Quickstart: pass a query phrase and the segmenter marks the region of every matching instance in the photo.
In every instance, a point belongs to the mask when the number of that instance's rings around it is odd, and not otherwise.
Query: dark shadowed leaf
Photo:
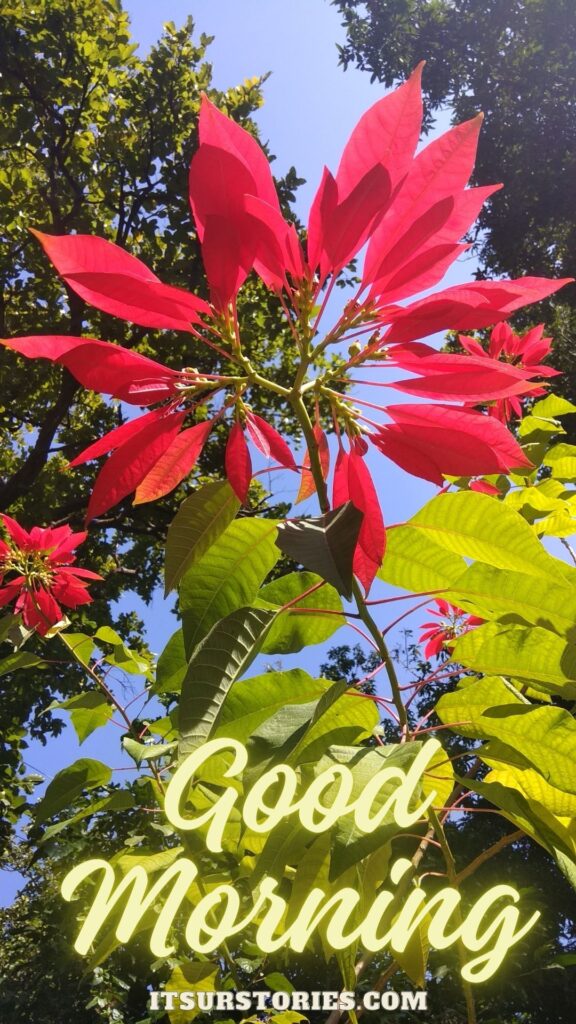
[[[183,680],[179,719],[180,735],[180,755],[184,756],[201,744],[209,735],[217,719],[220,709],[231,686],[244,673],[258,653],[269,628],[277,615],[274,611],[245,607],[234,612],[218,622],[195,650],[188,664],[188,669]]]
[[[283,553],[301,563],[305,568],[317,573],[347,598],[351,598],[353,579],[353,561],[355,549],[363,519],[362,513],[349,501],[345,504],[321,517],[288,521],[279,525],[277,543]]]

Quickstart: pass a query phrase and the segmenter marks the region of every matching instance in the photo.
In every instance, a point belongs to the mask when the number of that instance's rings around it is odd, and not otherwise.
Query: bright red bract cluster
[[[184,330],[233,359],[241,343],[236,305],[239,289],[252,271],[280,298],[296,343],[312,363],[330,344],[355,343],[357,349],[342,366],[343,394],[318,386],[316,396],[329,405],[340,439],[334,479],[334,502],[351,499],[365,515],[354,570],[367,589],[384,553],[385,531],[378,500],[365,462],[366,440],[409,473],[441,485],[445,476],[477,477],[531,467],[520,447],[505,425],[512,413],[520,413],[520,397],[541,392],[535,379],[554,372],[539,363],[548,350],[539,328],[520,341],[506,325],[495,328],[488,352],[474,339],[460,338],[468,354],[443,354],[419,340],[438,331],[479,329],[505,320],[512,312],[559,289],[566,281],[530,277],[458,285],[403,303],[435,287],[466,246],[462,241],[484,202],[501,186],[467,188],[475,156],[481,116],[455,127],[416,153],[423,119],[419,67],[405,83],[364,113],[346,145],[336,174],[325,169],[310,211],[305,244],[283,214],[266,155],[253,137],[203,97],[199,123],[199,145],[190,166],[190,203],[210,288],[210,302],[163,283],[139,260],[105,239],[77,235],[58,237],[35,233],[67,286],[96,308],[152,329]],[[226,399],[226,376],[188,369],[174,370],[133,351],[92,339],[55,336],[16,338],[4,343],[28,358],[45,357],[66,367],[84,386],[150,411],[110,432],[79,455],[71,465],[110,455],[98,476],[87,510],[91,520],[134,492],[136,503],[154,500],[176,487],[193,468],[215,422],[233,412],[225,459],[227,475],[240,500],[245,501],[253,470],[247,442],[288,470],[297,468],[291,452],[276,429],[255,415],[233,388]],[[321,342],[318,328],[336,277],[365,248],[360,287]],[[393,388],[418,398],[416,403],[382,405],[360,401],[388,417],[384,424],[360,415],[348,396],[349,382]],[[352,378],[358,368],[385,369],[393,367],[411,375],[392,383]],[[328,450],[319,418],[314,427],[324,471],[328,473]],[[304,463],[299,498],[311,493],[312,475]],[[221,402],[209,419],[197,422],[205,407],[219,396]]]
[[[75,533],[67,526],[47,528],[34,527],[28,532],[9,516],[4,514],[0,518],[5,528],[7,541],[0,539],[0,581],[4,584],[0,589],[0,606],[4,607],[14,601],[14,613],[21,613],[24,625],[43,636],[63,618],[61,606],[75,608],[93,601],[87,589],[89,581],[100,580],[100,576],[94,572],[74,566],[75,558],[74,550],[86,539],[86,533]]]

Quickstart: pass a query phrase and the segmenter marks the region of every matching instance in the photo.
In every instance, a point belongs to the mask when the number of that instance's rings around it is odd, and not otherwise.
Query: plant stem
[[[521,830],[517,830],[504,836],[477,857],[458,873],[455,880],[458,884],[470,876],[483,864],[509,845],[525,837],[525,833]]]
[[[313,425],[299,390],[290,397],[290,403],[303,431],[307,446],[310,460],[310,469],[312,473],[316,489],[321,511],[324,514],[330,510],[330,504],[320,462],[318,444],[314,435]]]
[[[121,716],[128,732],[138,741],[140,739],[138,731],[127,712],[125,708],[118,700],[102,678],[94,671],[90,665],[82,661],[77,654],[74,647],[69,641],[64,633],[58,633],[59,637],[78,665],[81,667],[97,686]],[[155,766],[153,762],[149,762],[149,767],[160,790],[163,794],[165,788],[157,767]]]
[[[386,669],[394,703],[400,723],[406,735],[408,727],[408,719],[406,709],[403,702],[398,677],[388,648],[382,634],[367,608],[359,585],[355,579],[353,585],[353,593],[359,615],[373,639],[380,658]]]
[[[374,641],[375,647],[387,672],[394,702],[400,723],[406,735],[408,725],[408,718],[403,702],[398,679],[391,656],[382,634],[367,608],[366,603],[358,583],[353,580],[353,593],[359,616]],[[311,469],[322,513],[328,512],[330,505],[320,463],[317,443],[314,436],[312,423],[301,394],[297,393],[291,399],[291,404],[302,428],[308,448]]]

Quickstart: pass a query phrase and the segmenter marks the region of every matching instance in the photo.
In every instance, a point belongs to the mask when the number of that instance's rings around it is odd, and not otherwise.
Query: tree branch
[[[506,835],[499,840],[479,855],[457,874],[455,880],[458,885],[464,880],[470,876],[483,864],[509,845],[525,837],[526,834],[520,829]]]
[[[36,441],[19,469],[7,480],[0,484],[0,509],[7,509],[31,488],[45,465],[56,433],[64,418],[71,408],[76,394],[80,386],[66,369],[63,375],[60,391],[56,400],[47,413],[37,435]]]

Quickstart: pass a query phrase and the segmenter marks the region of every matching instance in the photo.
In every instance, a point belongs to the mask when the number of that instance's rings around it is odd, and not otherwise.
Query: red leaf
[[[234,422],[229,434],[225,452],[225,471],[230,485],[243,505],[246,500],[252,476],[252,467],[249,452],[240,423]]]
[[[236,157],[243,163],[253,177],[257,190],[255,194],[271,205],[279,208],[278,199],[268,160],[262,148],[250,133],[224,114],[204,95],[202,101],[199,122],[199,135],[201,147],[205,145],[215,147]]]
[[[374,246],[366,263],[363,278],[365,286],[372,284],[370,297],[384,297],[387,304],[428,288],[439,282],[452,261],[459,253],[454,249],[451,258],[449,247],[454,246],[467,232],[475,221],[485,201],[502,186],[494,185],[465,190],[440,200],[412,223],[400,238],[386,233]],[[414,280],[410,280],[407,263],[415,269],[420,268],[425,255],[441,246],[445,247],[446,257],[423,277],[420,269],[418,276],[412,271]],[[401,288],[396,278],[400,275],[405,285]],[[432,262],[429,255],[426,262]]]
[[[410,394],[433,399],[449,397],[457,401],[478,403],[526,393],[538,386],[527,382],[532,372],[486,357],[455,355],[441,353],[414,359],[408,354],[394,352],[395,364],[421,375],[421,379],[406,380],[390,383],[389,387]]]
[[[260,452],[268,458],[272,458],[281,465],[291,470],[296,470],[296,464],[292,453],[286,442],[276,430],[262,418],[253,413],[247,413],[246,428],[251,439]]]
[[[380,506],[371,476],[362,456],[353,448],[349,454],[340,449],[335,469],[333,491],[333,503],[335,508],[350,500],[364,515],[358,538],[353,565],[354,572],[364,587],[367,594],[382,561],[385,549],[385,530]]]
[[[325,257],[322,261],[323,277],[329,272],[337,272],[348,263],[364,244],[374,227],[375,222],[382,216],[390,195],[390,175],[381,165],[377,164],[368,171],[346,197],[332,210],[321,209],[323,240],[323,250]]]
[[[344,149],[336,177],[340,197],[345,198],[372,167],[379,163],[387,170],[394,189],[405,174],[412,159],[419,137],[422,118],[422,105],[420,85],[423,61],[404,84],[374,104],[360,119]]]
[[[16,610],[22,612],[24,624],[28,629],[35,629],[41,636],[45,636],[51,627],[62,619],[62,610],[50,592],[40,586],[32,593],[28,591],[22,594],[16,605]]]
[[[101,438],[85,449],[69,463],[70,468],[74,468],[111,451],[122,445],[142,430],[151,422],[158,420],[163,414],[163,409],[157,409],[124,423],[110,431]]]
[[[455,197],[447,195],[418,217],[408,223],[407,229],[401,234],[398,229],[396,235],[380,237],[382,232],[378,232],[378,248],[375,241],[370,248],[370,253],[366,261],[363,278],[363,282],[366,287],[372,282],[371,295],[381,294],[386,288],[386,281],[417,253],[441,232],[454,211]]]
[[[493,496],[499,496],[500,494],[499,488],[485,480],[472,480],[469,485],[469,489],[480,493],[484,493]]]
[[[1,513],[0,517],[9,536],[17,547],[26,550],[33,547],[29,533],[15,520],[6,513]]]
[[[524,364],[533,366],[538,363],[549,354],[551,346],[551,338],[547,337],[543,337],[544,325],[542,324],[530,329],[520,340],[519,350]]]
[[[572,281],[572,278],[556,279],[525,277],[520,279],[476,282],[447,288],[433,296],[419,300],[406,307],[386,311],[385,316],[392,324],[384,338],[387,343],[405,342],[428,336],[440,330],[472,330],[487,326],[505,318],[512,312],[528,304],[540,301]]]
[[[310,464],[310,456],[307,448],[303,458],[303,466],[300,487],[295,502],[297,504],[314,494],[316,490],[313,475],[309,468]],[[328,443],[326,436],[319,424],[316,424],[313,429],[313,433],[318,447],[318,453],[323,479],[326,480],[329,472],[330,464],[330,455]]]
[[[8,347],[29,358],[45,358],[65,366],[84,387],[119,398],[129,403],[141,406],[150,405],[175,393],[174,383],[180,378],[178,373],[147,357],[108,342],[89,339],[60,336],[31,336],[2,342]]]
[[[510,432],[496,419],[473,410],[456,408],[446,405],[407,404],[387,407],[386,412],[395,421],[371,437],[374,444],[386,455],[408,472],[442,486],[444,476],[478,476],[509,472],[512,468],[531,468],[531,464]]]
[[[110,455],[97,477],[87,512],[87,522],[109,509],[135,490],[167,449],[179,431],[185,415],[184,411],[166,416],[161,419],[151,423]]]
[[[481,358],[486,358],[487,354],[480,343],[474,339],[463,335],[459,335],[458,340],[460,344],[470,355],[477,356]]]
[[[52,236],[33,230],[36,236],[59,274],[80,297],[93,306],[113,315],[147,327],[183,330],[189,330],[190,324],[200,322],[199,313],[209,313],[209,308],[204,301],[181,289],[163,284],[145,264],[115,244],[97,236],[85,235]]]
[[[338,188],[335,180],[328,168],[324,167],[323,174],[318,188],[311,205],[309,214],[307,234],[307,256],[310,270],[314,271],[319,264],[323,248],[323,235],[324,227],[335,209],[338,201]]]
[[[244,194],[255,195],[257,191],[256,183],[249,170],[239,157],[228,151],[211,145],[201,145],[191,160],[189,177],[190,199],[199,241],[203,240],[207,216],[214,215],[225,218],[235,217],[242,211]]]
[[[252,223],[248,223],[248,229],[255,232],[255,242],[256,254],[254,262],[255,270],[268,286],[279,289],[284,283],[286,272],[290,273],[294,280],[301,280],[306,274],[304,259],[299,239],[294,226],[287,223],[279,210],[257,197],[248,195],[243,198],[244,208],[252,219]],[[253,220],[257,222],[258,231]]]
[[[75,607],[93,602],[92,598],[87,590],[86,585],[76,578],[76,571],[72,570],[60,569],[54,581],[51,586],[51,591],[56,599],[63,604],[70,607]]]
[[[352,502],[365,513],[358,541],[358,547],[355,557],[355,571],[367,594],[384,557],[386,541],[385,527],[377,494],[369,471],[363,458],[353,449],[350,454],[349,467],[349,482]]]
[[[424,228],[428,217],[435,223],[446,211],[445,207],[438,208],[439,202],[450,197],[455,203],[455,197],[465,185],[474,166],[482,117],[478,117],[452,128],[426,147],[416,158],[395,199],[374,233],[367,252],[364,276],[365,285],[378,280],[383,256],[391,251],[409,233],[414,223],[420,224],[419,231]],[[456,237],[452,236],[448,241],[454,242],[463,235],[461,229]],[[441,224],[447,224],[447,217]],[[405,241],[403,247],[408,248]]]
[[[434,245],[419,251],[415,257],[401,267],[382,282],[382,293],[378,288],[378,294],[385,295],[386,302],[397,302],[409,296],[423,292],[435,286],[445,275],[447,271],[459,256],[470,247],[466,244],[447,243],[440,245]]]
[[[234,218],[226,218],[214,215],[208,216],[202,247],[202,254],[210,289],[211,299],[215,307],[222,312],[226,310],[230,301],[234,298],[253,266],[256,246],[254,236],[248,237],[246,230],[248,218],[244,213]]]
[[[199,457],[213,425],[213,421],[209,420],[195,425],[177,435],[168,448],[155,464],[151,470],[137,487],[133,504],[136,505],[155,500],[165,495],[175,488],[191,470]]]

